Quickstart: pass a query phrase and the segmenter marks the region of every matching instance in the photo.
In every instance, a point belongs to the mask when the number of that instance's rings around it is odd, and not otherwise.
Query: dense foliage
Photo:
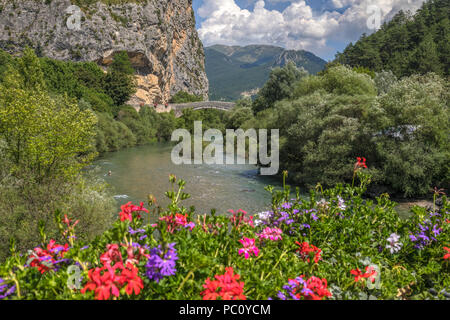
[[[337,55],[336,61],[353,67],[360,66],[366,67],[375,71],[392,70],[397,77],[408,76],[414,74],[424,74],[428,72],[433,72],[440,75],[450,75],[450,6],[449,0],[431,0],[425,2],[415,15],[401,11],[390,21],[383,24],[380,30],[368,36],[364,34],[355,44],[351,44],[341,53]]]
[[[180,91],[173,96],[170,101],[172,103],[183,103],[196,102],[203,101],[203,97],[199,95],[196,95],[190,94],[184,91]]]
[[[66,94],[60,95],[49,93],[39,61],[32,50],[27,49],[21,59],[15,60],[15,69],[12,63],[3,65],[2,80],[0,84],[0,222],[0,260],[4,259],[7,253],[10,239],[14,239],[17,248],[21,250],[37,243],[39,236],[38,226],[46,226],[50,229],[49,236],[54,236],[57,232],[53,224],[52,213],[58,209],[69,210],[82,221],[80,231],[80,238],[89,239],[102,232],[111,221],[110,212],[114,206],[113,198],[107,195],[105,183],[79,176],[80,172],[95,156],[94,140],[97,118],[91,110],[80,110],[75,100]]]
[[[414,207],[412,216],[406,220],[400,220],[387,194],[372,201],[363,200],[362,195],[370,178],[360,158],[353,173],[359,180],[356,187],[339,185],[332,189],[312,189],[308,198],[300,198],[298,189],[293,196],[288,186],[277,192],[270,186],[266,189],[273,194],[272,210],[251,216],[243,210],[231,211],[231,215],[212,215],[194,216],[193,208],[187,209],[179,203],[190,196],[183,192],[185,182],[170,175],[173,188],[165,194],[173,201],[166,210],[156,207],[150,210],[129,203],[123,206],[113,227],[90,244],[77,239],[78,222],[60,213],[54,216],[61,233],[60,237],[50,239],[42,229],[42,244],[22,256],[11,245],[11,256],[0,268],[0,298],[15,299],[199,299],[211,300],[272,299],[318,300],[325,299],[448,299],[450,283],[450,222],[449,205],[446,198],[442,197],[443,207],[434,206],[428,213],[424,208]],[[144,224],[148,214],[154,224]],[[149,206],[154,205],[155,199],[150,197]],[[435,201],[441,192],[435,191]]]
[[[387,191],[402,196],[419,196],[427,194],[430,188],[436,186],[448,189],[450,179],[448,163],[450,156],[450,146],[448,130],[450,123],[450,114],[448,109],[449,93],[448,81],[432,73],[422,76],[416,75],[399,80],[390,72],[382,72],[372,75],[364,68],[351,69],[340,65],[330,66],[318,76],[304,76],[295,82],[292,76],[290,81],[269,81],[251,105],[256,114],[252,117],[245,118],[245,111],[249,103],[241,102],[230,117],[234,118],[240,115],[244,118],[237,124],[245,128],[259,128],[280,129],[281,141],[280,159],[282,168],[289,170],[292,182],[312,186],[319,182],[330,187],[342,181],[351,181],[352,177],[349,173],[357,154],[365,154],[371,164],[370,168],[376,178],[373,190],[377,194]],[[287,67],[282,70],[275,70],[273,76],[295,74]],[[273,102],[273,90],[284,93],[277,102]]]

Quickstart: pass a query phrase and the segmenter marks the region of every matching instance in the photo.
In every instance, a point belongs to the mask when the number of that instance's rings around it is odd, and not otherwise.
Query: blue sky
[[[364,33],[369,34],[377,29],[382,22],[388,20],[401,9],[415,11],[425,0],[193,0],[193,5],[196,15],[198,32],[205,46],[216,44],[236,45],[265,44],[281,46],[290,49],[301,49],[310,51],[327,60],[333,59],[337,51],[342,51],[349,42],[355,42]]]

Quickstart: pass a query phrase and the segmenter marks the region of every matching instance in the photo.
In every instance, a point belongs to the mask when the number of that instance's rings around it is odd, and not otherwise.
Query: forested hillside
[[[243,47],[237,46],[216,45],[205,48],[205,58],[206,70],[210,85],[209,92],[210,100],[236,100],[245,95],[251,96],[256,94],[258,89],[260,89],[268,79],[272,69],[285,66],[290,61],[294,62],[297,67],[302,67],[311,74],[315,74],[324,68],[326,61],[309,52],[302,50],[287,50],[280,47],[264,45],[252,45]]]
[[[450,0],[432,0],[424,3],[421,9],[417,11],[415,15],[401,11],[389,22],[383,24],[380,30],[368,36],[364,35],[354,44],[350,43],[342,53],[337,54],[336,61],[354,67],[360,66],[369,68],[374,71],[391,70],[396,76],[401,77],[419,73],[424,74],[428,72],[434,72],[440,75],[449,75],[450,59]]]

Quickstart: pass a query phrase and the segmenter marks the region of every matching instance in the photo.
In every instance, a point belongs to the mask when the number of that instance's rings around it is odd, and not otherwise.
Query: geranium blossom
[[[239,250],[238,253],[240,255],[244,254],[245,259],[249,259],[252,253],[256,256],[258,256],[259,252],[259,250],[255,245],[255,239],[251,239],[244,237],[243,239],[239,240],[244,247]]]
[[[143,207],[143,202],[140,203],[140,206],[133,205],[131,201],[126,204],[121,206],[121,212],[119,213],[120,221],[124,221],[128,220],[129,222],[133,221],[133,213],[137,213],[135,215],[136,220],[141,218],[140,212],[144,212],[149,213],[147,209]]]
[[[278,228],[274,227],[274,228],[267,227],[260,233],[256,235],[261,239],[268,239],[272,241],[275,241],[282,240],[282,235],[281,237],[282,231],[282,230]]]
[[[295,243],[300,247],[297,251],[302,259],[308,262],[309,264],[310,260],[310,257],[314,257],[314,262],[317,263],[321,260],[321,254],[322,250],[313,245],[311,245],[307,242],[299,243],[301,242],[296,241]]]
[[[282,287],[286,292],[279,291],[277,295],[279,299],[284,300],[292,299],[293,300],[321,300],[327,297],[331,297],[332,295],[327,288],[327,280],[312,276],[308,280],[304,280],[304,276],[301,276],[294,279],[289,279],[288,284]]]
[[[376,270],[371,266],[367,266],[365,270],[366,272],[364,273],[358,268],[350,271],[351,274],[354,275],[354,281],[357,282],[362,281],[360,280],[368,279],[373,283],[375,282],[377,274]]]
[[[119,249],[119,245],[115,244],[108,244],[107,247],[107,251],[100,256],[100,261],[104,264],[113,264],[117,262],[123,262],[122,255]]]
[[[64,257],[65,253],[69,250],[69,244],[62,245],[58,245],[55,240],[50,240],[46,250],[39,247],[35,248],[33,252],[29,257],[29,265],[32,267],[36,267],[39,271],[42,274],[52,269],[56,269],[59,263],[67,261]]]
[[[366,168],[367,168],[366,162],[366,158],[362,157],[357,157],[357,163],[355,165],[355,169]]]
[[[120,261],[113,266],[107,263],[102,267],[89,270],[88,274],[89,280],[85,287],[81,291],[82,295],[89,291],[95,291],[95,300],[108,300],[111,296],[111,295],[117,298],[120,296],[120,291],[123,287],[128,296],[134,294],[139,295],[144,286],[142,279],[138,275],[138,269],[132,263],[127,263],[125,267]]]
[[[442,248],[446,251],[448,252],[444,255],[443,259],[450,260],[450,248],[446,247]]]
[[[188,215],[186,214],[184,215],[177,213],[175,215],[171,214],[171,215],[164,216],[159,218],[161,221],[165,221],[167,224],[167,228],[168,232],[172,233],[180,228],[188,228],[192,231],[195,226],[194,222],[189,222],[188,219]]]
[[[240,229],[242,225],[247,225],[253,228],[255,227],[253,219],[253,216],[247,216],[247,212],[243,210],[239,209],[236,213],[234,210],[231,210],[227,211],[233,214],[230,218],[233,228],[238,229]]]
[[[207,278],[202,286],[206,289],[200,293],[203,297],[203,300],[246,300],[246,296],[243,294],[244,288],[244,282],[239,282],[240,276],[239,274],[234,274],[234,271],[232,267],[227,267],[225,274],[221,275],[216,275],[214,280]]]

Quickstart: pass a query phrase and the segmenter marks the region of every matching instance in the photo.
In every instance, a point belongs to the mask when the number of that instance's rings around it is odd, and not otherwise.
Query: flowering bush
[[[61,230],[59,239],[46,240],[45,229],[41,229],[42,243],[27,253],[17,252],[12,241],[10,257],[0,266],[0,299],[267,299],[271,298],[303,300],[342,299],[447,299],[450,295],[450,223],[449,204],[446,197],[442,196],[442,204],[429,209],[414,207],[409,219],[401,219],[395,210],[395,205],[386,194],[373,200],[362,197],[371,178],[365,172],[365,159],[361,158],[354,173],[359,183],[322,190],[320,185],[309,193],[309,197],[301,197],[298,188],[293,195],[289,186],[284,185],[282,190],[267,187],[273,198],[270,210],[252,215],[242,210],[231,211],[231,215],[195,215],[194,210],[183,207],[179,202],[190,197],[183,192],[185,183],[171,175],[170,181],[179,188],[166,194],[172,201],[166,210],[151,205],[148,209],[128,203],[122,207],[116,221],[108,231],[91,243],[84,243],[76,238],[76,222],[72,222],[68,216],[55,215]]]

